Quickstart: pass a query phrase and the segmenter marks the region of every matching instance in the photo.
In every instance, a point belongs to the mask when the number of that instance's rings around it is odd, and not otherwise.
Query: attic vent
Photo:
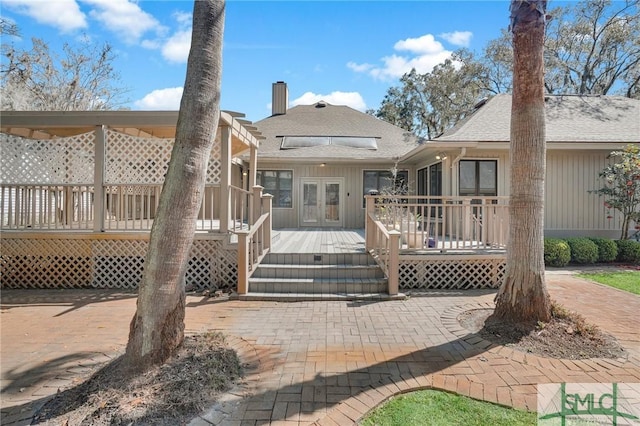
[[[315,106],[317,108],[322,108],[326,107],[326,103],[325,102],[321,100],[322,101],[317,102]]]

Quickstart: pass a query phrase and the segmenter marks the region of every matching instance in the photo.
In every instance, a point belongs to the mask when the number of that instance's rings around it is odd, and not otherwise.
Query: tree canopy
[[[584,0],[549,12],[550,19],[545,32],[545,71],[544,90],[550,94],[581,94],[620,95],[640,99],[640,0],[613,1],[609,0]],[[403,76],[399,85],[389,88],[379,108],[371,113],[380,118],[427,138],[434,138],[474,110],[474,105],[483,98],[494,94],[512,92],[513,58],[512,38],[510,32],[504,29],[499,37],[488,42],[480,56],[466,50],[455,52],[452,58],[437,66],[429,73],[420,74],[413,70]]]
[[[4,110],[104,110],[115,109],[125,104],[123,97],[127,90],[119,85],[120,79],[118,72],[112,67],[115,57],[112,47],[108,44],[98,46],[86,40],[77,48],[64,43],[62,56],[52,52],[47,42],[39,38],[33,38],[31,50],[23,50],[5,42],[5,35],[19,36],[19,29],[7,20],[2,20],[0,30],[3,34],[2,53],[2,62],[0,70],[0,85],[2,94],[0,106]]]

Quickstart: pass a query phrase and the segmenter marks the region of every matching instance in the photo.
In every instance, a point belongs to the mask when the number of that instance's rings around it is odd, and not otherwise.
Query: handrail
[[[387,229],[396,229],[402,234],[403,248],[407,249],[432,250],[443,252],[450,250],[482,250],[490,248],[506,249],[508,222],[509,197],[492,197],[470,196],[460,197],[413,195],[382,195],[380,196],[367,196],[367,211],[374,214],[374,219],[383,223]]]
[[[253,191],[259,203],[254,204],[255,214],[261,214],[256,221],[246,230],[244,229],[236,232],[238,239],[238,283],[237,288],[238,294],[243,295],[248,293],[249,289],[249,278],[255,269],[255,265],[259,263],[270,250],[271,244],[271,224],[272,196],[269,194],[262,194],[262,187],[256,186]]]
[[[229,227],[229,232],[236,233],[236,231],[245,227],[245,223],[250,227],[252,223],[253,211],[252,207],[253,203],[252,192],[247,190],[233,185],[229,185],[229,192],[231,211],[230,221],[233,225]]]
[[[388,291],[389,295],[394,295],[398,293],[399,283],[399,246],[400,232],[394,231],[388,231],[385,225],[380,221],[376,219],[374,214],[370,212],[367,217],[376,228],[370,231],[373,236],[373,240],[367,246],[371,254],[385,274],[388,280]]]

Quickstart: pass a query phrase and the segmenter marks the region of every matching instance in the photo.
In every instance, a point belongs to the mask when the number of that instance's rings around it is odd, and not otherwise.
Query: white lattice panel
[[[0,281],[3,288],[81,288],[85,287],[127,289],[135,289],[141,280],[144,267],[144,260],[149,242],[142,240],[118,240],[20,239],[3,239],[0,257]],[[219,240],[195,240],[192,248],[186,274],[186,286],[196,290],[215,290],[235,287],[237,282],[237,254],[235,250],[225,250]]]
[[[142,138],[110,130],[106,130],[105,182],[116,184],[162,184],[167,171],[174,142],[174,139]],[[220,184],[221,158],[220,143],[216,142],[213,147],[208,165],[207,184]]]
[[[505,260],[493,258],[477,259],[468,259],[428,260],[401,260],[399,270],[399,285],[401,289],[465,289],[498,288],[502,283],[505,272]]]
[[[0,133],[0,183],[9,184],[89,184],[93,182],[94,176],[95,159],[94,154],[95,150],[94,146],[95,136],[94,131],[72,137],[42,140],[36,140]]]
[[[146,138],[137,137],[107,129],[105,133],[106,142],[105,165],[105,183],[134,184],[145,184],[162,183],[167,170],[174,139]]]
[[[0,281],[3,288],[70,288],[87,287],[91,281],[92,271],[92,265],[91,258],[85,255],[90,252],[91,242],[86,240],[64,240],[46,239],[42,240],[30,239],[3,239],[0,257]]]

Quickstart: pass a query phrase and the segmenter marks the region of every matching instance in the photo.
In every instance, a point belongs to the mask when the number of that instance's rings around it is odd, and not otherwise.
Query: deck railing
[[[229,189],[231,212],[231,222],[230,231],[233,232],[240,230],[245,229],[246,225],[253,222],[253,200],[251,196],[251,192],[247,190],[231,185],[230,184]]]
[[[93,209],[94,189],[93,185],[79,185],[75,184],[59,185],[32,185],[6,184],[0,186],[0,211],[2,215],[1,228],[15,230],[62,230],[66,229],[81,230],[93,230],[94,211]]]
[[[373,226],[373,221],[379,221],[388,230],[397,230],[401,235],[401,248],[443,252],[450,250],[484,250],[493,248],[506,249],[508,225],[508,197],[434,197],[401,195],[383,196],[367,196],[367,214],[372,214],[372,219],[367,221],[367,226]]]
[[[368,243],[366,248],[370,248],[370,252],[388,279],[388,295],[395,295],[398,293],[399,283],[398,270],[399,272],[399,242],[401,234],[398,230],[388,230],[386,226],[376,218],[373,213],[369,213],[367,220],[369,227],[366,231],[366,236]]]
[[[249,290],[248,286],[249,278],[255,269],[255,265],[259,263],[269,252],[271,247],[272,214],[272,200],[273,196],[270,194],[262,194],[263,187],[257,185],[254,189],[254,200],[260,200],[260,202],[254,202],[253,209],[253,217],[257,217],[256,221],[252,223],[250,222],[248,230],[243,229],[235,232],[238,237],[238,294],[242,295],[247,294]]]
[[[96,203],[96,191],[93,185],[66,184],[62,185],[0,184],[0,210],[1,216],[0,229],[5,230],[53,231],[70,230],[95,231],[147,231],[151,229],[158,207],[162,185],[158,184],[108,184],[103,187],[103,199],[102,203]],[[219,230],[220,187],[216,185],[206,185],[196,225],[199,232]],[[247,228],[247,223],[251,222],[251,192],[231,186],[229,191],[230,195],[230,230]],[[101,204],[103,208],[104,215],[96,215],[96,209]]]

